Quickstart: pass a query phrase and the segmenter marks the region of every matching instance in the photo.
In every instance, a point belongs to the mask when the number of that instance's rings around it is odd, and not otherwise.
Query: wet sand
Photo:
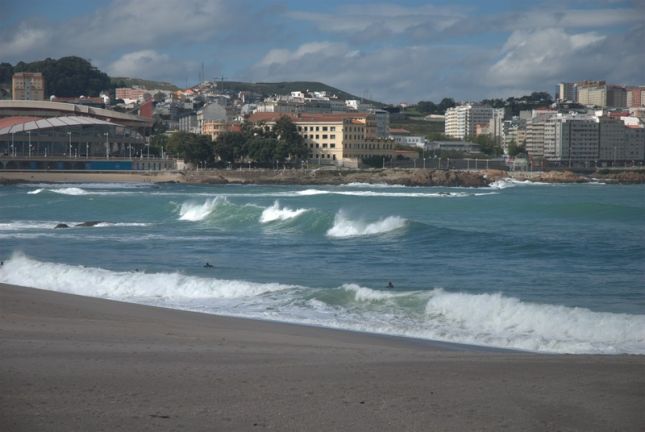
[[[116,302],[0,284],[0,431],[151,431],[166,430],[215,431],[220,430],[337,431],[645,431],[645,356],[586,356],[544,355],[476,349],[472,347],[193,313]]]

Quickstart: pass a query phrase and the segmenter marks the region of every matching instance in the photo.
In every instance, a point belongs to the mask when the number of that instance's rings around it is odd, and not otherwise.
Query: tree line
[[[98,96],[101,91],[110,91],[114,88],[108,75],[92,65],[88,60],[78,57],[70,56],[57,59],[48,58],[44,60],[27,63],[20,61],[14,67],[9,63],[0,63],[0,83],[10,82],[14,73],[23,72],[42,72],[45,82],[45,93],[46,97],[53,95],[62,97],[87,96]]]
[[[243,123],[240,132],[224,132],[213,142],[209,136],[183,132],[176,132],[170,135],[160,134],[150,137],[151,153],[160,154],[160,148],[164,147],[166,152],[194,164],[202,163],[208,166],[213,165],[216,159],[223,163],[252,162],[267,164],[306,159],[309,152],[303,137],[299,134],[296,126],[288,117],[284,116],[279,119],[273,127],[263,124],[255,126],[249,123]]]

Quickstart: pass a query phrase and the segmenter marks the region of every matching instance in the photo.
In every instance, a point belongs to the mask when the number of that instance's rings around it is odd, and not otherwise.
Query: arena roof
[[[81,126],[88,125],[95,125],[118,126],[117,124],[102,120],[89,117],[73,116],[63,116],[61,117],[56,117],[34,120],[31,118],[27,121],[22,122],[0,129],[0,136],[18,133],[24,133],[28,131],[38,130],[52,128]]]
[[[0,117],[21,116],[56,117],[63,116],[84,116],[107,120],[120,125],[137,128],[142,127],[151,127],[153,122],[152,118],[147,118],[135,115],[99,108],[69,103],[46,101],[16,100],[0,100]]]

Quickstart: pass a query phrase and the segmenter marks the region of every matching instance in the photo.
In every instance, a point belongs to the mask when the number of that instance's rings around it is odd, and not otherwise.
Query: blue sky
[[[645,84],[645,2],[610,0],[458,1],[386,1],[204,0],[34,0],[26,1],[1,0],[3,13],[0,18],[0,60],[13,63],[74,54],[86,58],[108,74],[170,81],[181,86],[196,83],[203,62],[207,79],[223,75],[229,80],[270,82],[288,80],[322,81],[352,93],[392,103],[442,99],[445,95],[461,100],[516,96],[535,91],[552,91],[558,82],[600,78],[616,84]]]

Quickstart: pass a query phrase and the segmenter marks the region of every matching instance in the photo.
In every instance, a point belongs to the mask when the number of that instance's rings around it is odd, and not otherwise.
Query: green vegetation
[[[526,152],[525,146],[516,144],[515,140],[513,140],[509,143],[508,150],[508,155],[512,157],[513,157],[517,156],[521,154],[525,154]]]
[[[519,111],[526,110],[549,106],[554,102],[550,94],[546,92],[534,92],[529,95],[522,96],[518,98],[510,97],[505,100],[499,99],[485,99],[481,101],[482,104],[489,105],[495,108],[506,108],[506,112],[512,116],[519,116]]]
[[[196,164],[203,163],[210,164],[213,160],[213,146],[212,142],[208,136],[197,134],[182,132],[175,132],[166,139],[167,152],[188,162]],[[159,141],[164,141],[164,138],[158,138],[155,144],[159,144]]]
[[[247,124],[243,127],[241,132],[230,132],[219,135],[215,143],[214,148],[215,152],[221,161],[230,163],[246,160],[250,160],[261,163],[284,162],[288,160],[297,160],[306,158],[308,150],[303,138],[298,132],[296,125],[286,116],[279,119],[273,128],[263,126],[253,127]]]
[[[479,144],[481,153],[490,156],[498,156],[503,154],[503,150],[499,144],[495,140],[495,139],[488,135],[481,135],[474,137],[466,137],[465,141],[468,141]]]
[[[49,58],[44,60],[27,63],[21,61],[14,66],[11,74],[18,72],[41,72],[45,80],[45,97],[53,95],[64,97],[70,97],[83,95],[88,96],[98,96],[101,92],[112,88],[108,75],[100,71],[88,61],[79,57],[70,57],[63,57],[57,60]],[[5,62],[0,78],[11,81],[10,70]]]
[[[438,105],[430,101],[420,101],[414,106],[410,108],[415,110],[422,115],[437,114],[444,115],[447,109],[456,106],[455,101],[451,98],[443,98]]]
[[[443,134],[444,130],[444,122],[432,122],[412,117],[401,119],[391,119],[390,124],[390,128],[405,129],[410,131],[411,135],[417,135],[421,136],[432,137]]]

